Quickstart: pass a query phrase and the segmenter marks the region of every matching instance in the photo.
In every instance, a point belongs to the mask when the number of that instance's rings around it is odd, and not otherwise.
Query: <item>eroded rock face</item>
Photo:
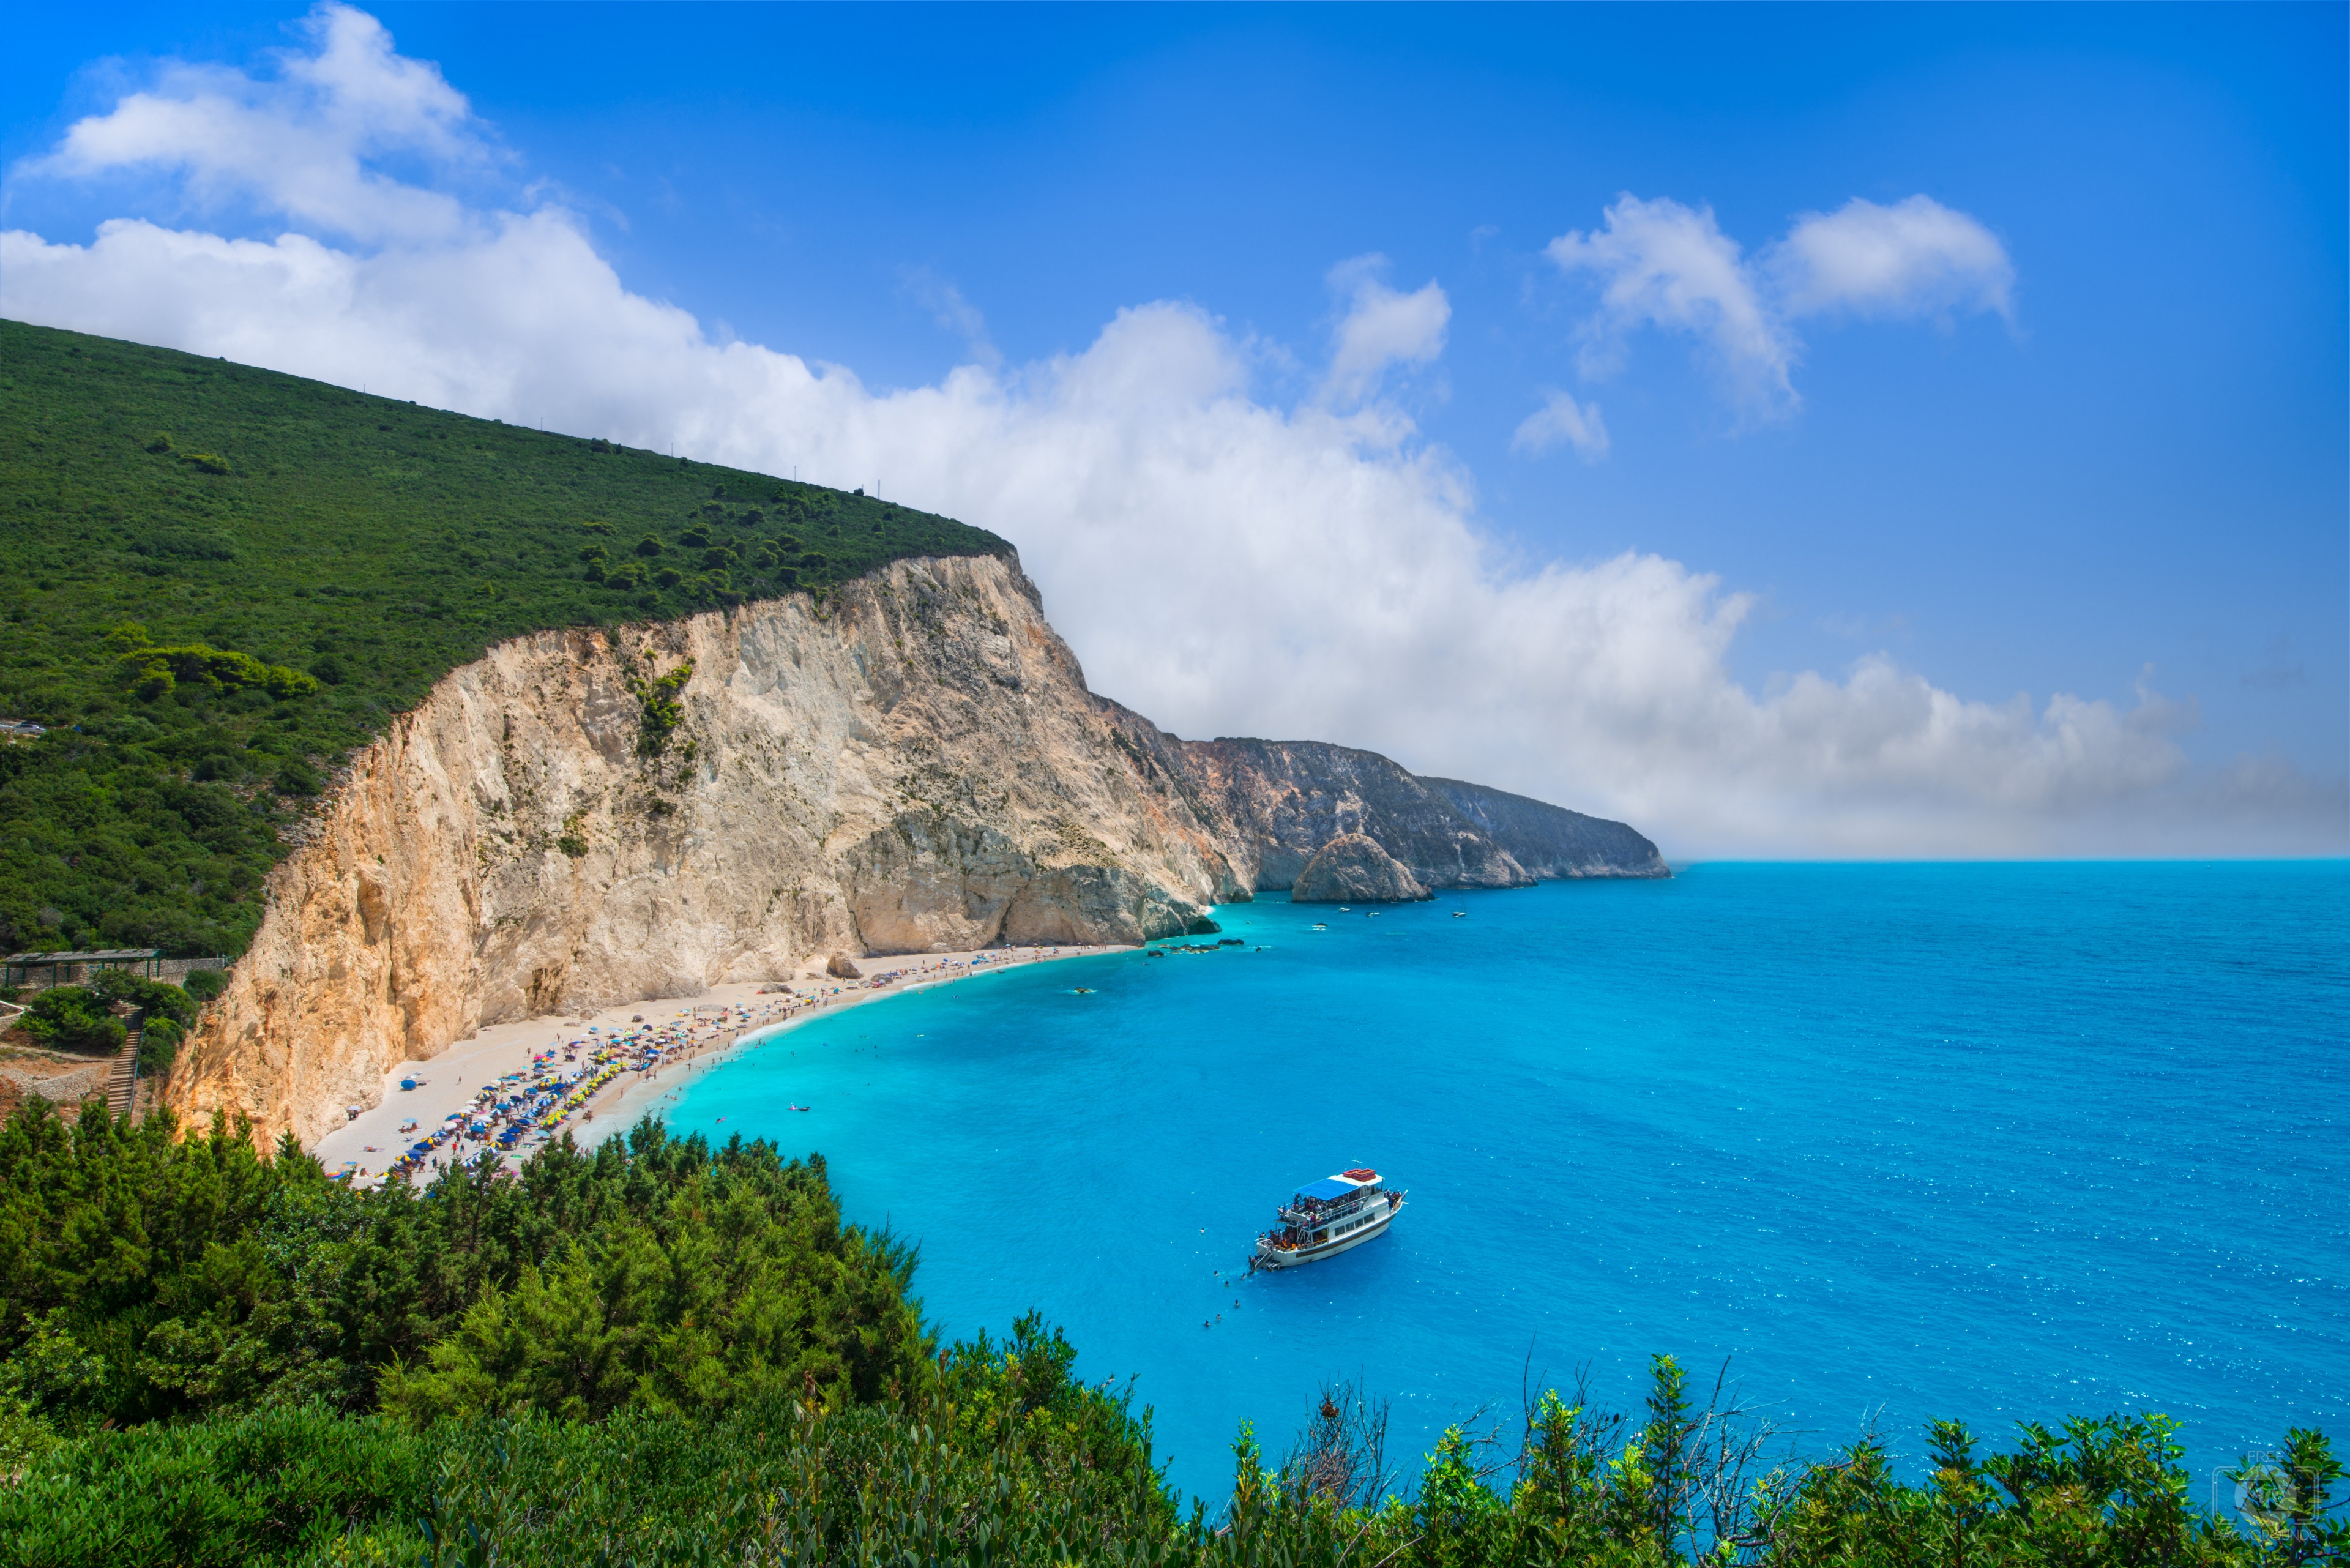
[[[1253,891],[1290,888],[1309,859],[1336,836],[1361,833],[1374,837],[1428,887],[1505,888],[1531,885],[1534,879],[1502,846],[1395,762],[1380,754],[1325,742],[1226,739],[1184,742],[1167,735],[1141,716],[1111,703],[1104,706],[1138,756],[1177,778],[1196,813],[1216,826],[1232,866]]]
[[[1290,891],[1293,903],[1368,903],[1426,900],[1433,896],[1407,866],[1389,855],[1378,841],[1363,834],[1343,834],[1333,838],[1307,859]]]
[[[265,1141],[288,1128],[311,1140],[352,1104],[373,1104],[388,1067],[434,1054],[491,1023],[787,976],[832,954],[960,950],[993,942],[1132,943],[1184,931],[1214,901],[1247,894],[1192,805],[1120,741],[1014,560],[979,557],[900,562],[818,602],[805,595],[625,631],[552,632],[513,640],[449,676],[356,760],[311,823],[309,841],[276,868],[261,930],[182,1052],[165,1097],[184,1116],[247,1114]],[[691,662],[675,731],[654,737],[636,687]]]
[[[1557,877],[1645,877],[1670,876],[1654,844],[1628,826],[1482,786],[1415,775],[1380,754],[1319,742],[1273,742],[1254,739],[1180,740],[1128,710],[1105,700],[1103,707],[1139,766],[1168,783],[1216,833],[1232,867],[1253,891],[1291,888],[1309,858],[1334,836],[1355,832],[1371,836],[1431,889],[1513,888]]]
[[[1540,878],[1665,878],[1671,875],[1656,845],[1632,827],[1483,785],[1423,775],[1418,782],[1442,797],[1471,823],[1508,847],[1515,861]]]

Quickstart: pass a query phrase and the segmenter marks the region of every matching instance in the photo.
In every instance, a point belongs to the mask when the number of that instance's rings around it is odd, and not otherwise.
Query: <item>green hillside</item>
[[[261,878],[286,847],[278,835],[343,754],[493,643],[534,629],[654,619],[838,583],[907,556],[1000,554],[1009,546],[987,532],[861,495],[430,410],[225,361],[0,321],[0,716],[50,727],[38,742],[0,745],[0,950],[152,945],[184,955],[240,952],[258,922]]]

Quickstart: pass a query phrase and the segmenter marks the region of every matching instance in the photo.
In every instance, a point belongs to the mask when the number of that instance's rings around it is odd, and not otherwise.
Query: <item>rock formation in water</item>
[[[354,758],[273,877],[261,929],[182,1049],[164,1096],[182,1116],[247,1115],[265,1141],[289,1128],[307,1141],[339,1122],[342,1106],[374,1104],[388,1068],[432,1056],[486,1024],[828,968],[830,955],[949,950],[1001,943],[1115,944],[1215,929],[1207,908],[1290,886],[1331,839],[1362,833],[1418,888],[1518,887],[1545,875],[1666,875],[1652,846],[1628,829],[1490,791],[1465,811],[1448,790],[1373,753],[1315,742],[1181,742],[1091,692],[1014,557],[903,560],[841,587],[627,629],[553,631],[511,640],[451,674]]]
[[[1434,895],[1399,861],[1388,855],[1378,841],[1358,832],[1336,836],[1305,862],[1291,888],[1292,902],[1311,903],[1402,902],[1430,899]]]

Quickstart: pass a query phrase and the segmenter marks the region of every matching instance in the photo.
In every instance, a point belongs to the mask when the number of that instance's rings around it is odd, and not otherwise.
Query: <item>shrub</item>
[[[275,792],[281,795],[303,797],[317,795],[324,785],[324,779],[317,770],[303,759],[288,759],[277,770],[274,782]]]
[[[652,580],[660,588],[675,588],[683,579],[683,573],[675,567],[664,567],[654,574]]]
[[[142,1028],[137,1064],[140,1075],[156,1076],[168,1073],[175,1059],[177,1050],[184,1037],[184,1032],[179,1024],[165,1017],[147,1022]]]
[[[140,976],[128,970],[109,970],[95,978],[88,990],[103,1003],[128,1002],[154,1018],[172,1020],[182,1025],[192,1023],[198,1007],[195,999],[182,987]]]
[[[634,553],[640,557],[650,558],[661,554],[664,546],[659,536],[648,534],[634,547]]]
[[[127,1034],[126,1025],[108,1012],[107,1003],[91,991],[83,987],[59,986],[38,992],[27,1008],[22,1026],[37,1040],[64,1049],[101,1054],[120,1048]]]
[[[683,708],[677,697],[694,671],[690,659],[670,672],[650,682],[631,679],[630,690],[639,697],[641,706],[640,727],[638,750],[640,755],[657,756],[666,746],[671,734],[683,719]]]

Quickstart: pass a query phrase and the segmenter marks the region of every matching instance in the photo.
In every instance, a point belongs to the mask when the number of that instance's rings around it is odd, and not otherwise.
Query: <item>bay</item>
[[[1277,1453],[1304,1423],[1324,1381],[1348,1376],[1395,1403],[1391,1453],[1409,1465],[1451,1421],[1514,1418],[1523,1388],[1586,1376],[1601,1401],[1637,1408],[1651,1354],[1672,1353],[1708,1386],[1723,1366],[1741,1395],[1821,1452],[1875,1427],[1914,1465],[1929,1417],[1957,1417],[2003,1441],[2017,1421],[2158,1408],[2180,1419],[2204,1501],[2222,1498],[2215,1471],[2299,1424],[2342,1431],[2350,1414],[2350,1188],[2344,1158],[2350,1038],[2350,866],[2294,864],[1701,865],[1657,883],[1559,883],[1369,911],[1267,899],[1216,911],[1236,948],[1027,966],[861,1007],[776,1034],[692,1083],[668,1113],[675,1129],[764,1137],[825,1156],[847,1218],[919,1239],[918,1293],[945,1335],[1002,1329],[1031,1306],[1069,1332],[1088,1378],[1133,1376],[1178,1485],[1219,1499],[1243,1419]],[[1389,1236],[1309,1268],[1241,1278],[1251,1239],[1296,1184],[1368,1163],[1411,1195]]]

